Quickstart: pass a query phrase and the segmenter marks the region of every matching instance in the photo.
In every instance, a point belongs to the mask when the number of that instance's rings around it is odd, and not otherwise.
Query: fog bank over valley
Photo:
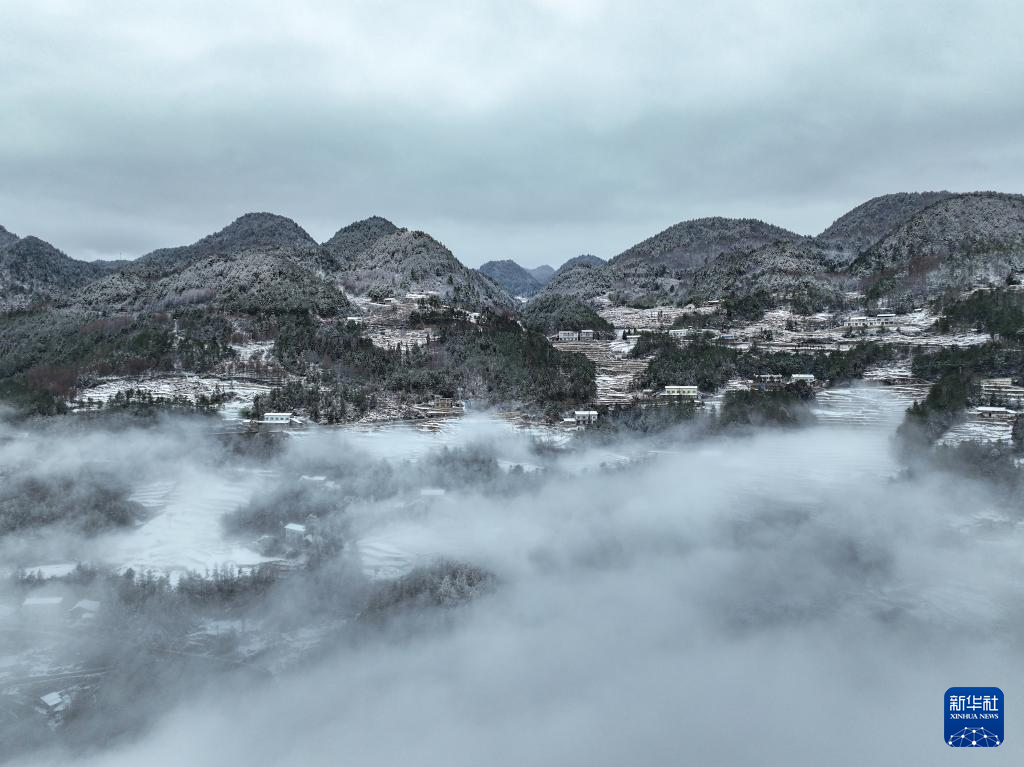
[[[850,389],[882,415],[869,425],[826,419],[801,430],[699,438],[682,429],[657,439],[622,439],[611,446],[515,428],[488,415],[468,416],[435,433],[399,427],[370,430],[321,429],[284,440],[267,451],[225,447],[196,423],[169,418],[152,427],[4,425],[0,463],[41,484],[98,475],[139,514],[127,525],[84,531],[68,520],[2,537],[3,560],[21,567],[56,562],[85,562],[97,572],[26,585],[23,577],[4,580],[0,603],[0,681],[15,692],[2,697],[9,741],[26,748],[14,765],[80,763],[88,765],[255,764],[519,764],[812,763],[824,752],[833,764],[861,764],[867,756],[918,763],[925,742],[930,764],[953,759],[934,731],[940,694],[951,684],[1009,684],[1024,671],[1020,654],[1021,512],[988,482],[901,466],[891,437],[903,405],[884,389]],[[19,711],[17,679],[25,663],[51,663],[54,677],[86,659],[104,673],[71,680],[72,714],[58,732],[36,731]],[[188,573],[282,561],[272,538],[284,522],[310,524],[315,514],[316,535],[296,561],[255,591],[204,592]],[[43,593],[95,598],[103,604],[92,625],[29,627],[21,600]],[[169,575],[190,597],[152,587],[130,594],[123,582],[128,569]],[[1011,707],[1008,730],[1022,721]]]

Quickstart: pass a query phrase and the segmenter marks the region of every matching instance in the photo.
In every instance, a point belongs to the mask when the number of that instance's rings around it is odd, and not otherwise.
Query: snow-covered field
[[[1012,443],[1012,420],[982,418],[977,408],[971,408],[967,413],[964,421],[954,426],[941,437],[939,443],[954,446],[967,441],[988,443],[1007,444]]]
[[[105,403],[119,393],[130,389],[146,391],[156,397],[171,398],[177,396],[185,397],[193,401],[201,395],[210,397],[219,392],[225,392],[231,395],[231,399],[222,405],[220,411],[226,420],[238,420],[242,409],[250,406],[255,396],[268,394],[272,387],[268,385],[235,379],[189,374],[137,377],[122,377],[112,378],[78,392],[78,405],[73,408],[78,411],[86,411],[90,409],[87,404],[88,400]]]
[[[141,483],[131,498],[145,505],[152,516],[136,528],[114,531],[99,536],[94,543],[94,559],[123,570],[130,567],[138,571],[150,570],[178,574],[188,570],[202,571],[223,565],[246,566],[269,560],[242,543],[225,538],[222,526],[222,517],[246,503],[257,490],[267,473],[232,471],[227,474],[190,471],[174,480]]]
[[[696,313],[676,306],[661,306],[648,309],[638,309],[625,306],[606,306],[598,309],[598,314],[616,328],[642,328],[653,329],[670,327],[679,316]]]

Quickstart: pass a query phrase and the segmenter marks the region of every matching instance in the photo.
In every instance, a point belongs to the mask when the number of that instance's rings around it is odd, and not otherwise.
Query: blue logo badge
[[[954,687],[948,689],[944,696],[945,742],[952,747],[997,747],[1003,743],[1004,732],[1005,703],[1002,691],[995,687]]]

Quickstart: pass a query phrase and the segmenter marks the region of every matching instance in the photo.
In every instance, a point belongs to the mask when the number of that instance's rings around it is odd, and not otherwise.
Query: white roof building
[[[40,699],[47,709],[54,712],[65,709],[70,700],[63,692],[51,692],[40,697]]]
[[[578,410],[574,412],[574,419],[577,424],[588,424],[595,423],[598,419],[598,412],[595,410]]]
[[[982,418],[1011,418],[1016,417],[1017,412],[1011,409],[1003,407],[997,407],[981,406],[976,409]]]
[[[695,398],[699,396],[699,388],[695,385],[666,385],[662,396],[678,397]]]

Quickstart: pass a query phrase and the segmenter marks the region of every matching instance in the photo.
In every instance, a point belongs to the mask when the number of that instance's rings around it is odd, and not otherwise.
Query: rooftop
[[[23,605],[27,607],[36,606],[56,606],[63,603],[63,597],[58,597],[29,597],[24,600]]]

